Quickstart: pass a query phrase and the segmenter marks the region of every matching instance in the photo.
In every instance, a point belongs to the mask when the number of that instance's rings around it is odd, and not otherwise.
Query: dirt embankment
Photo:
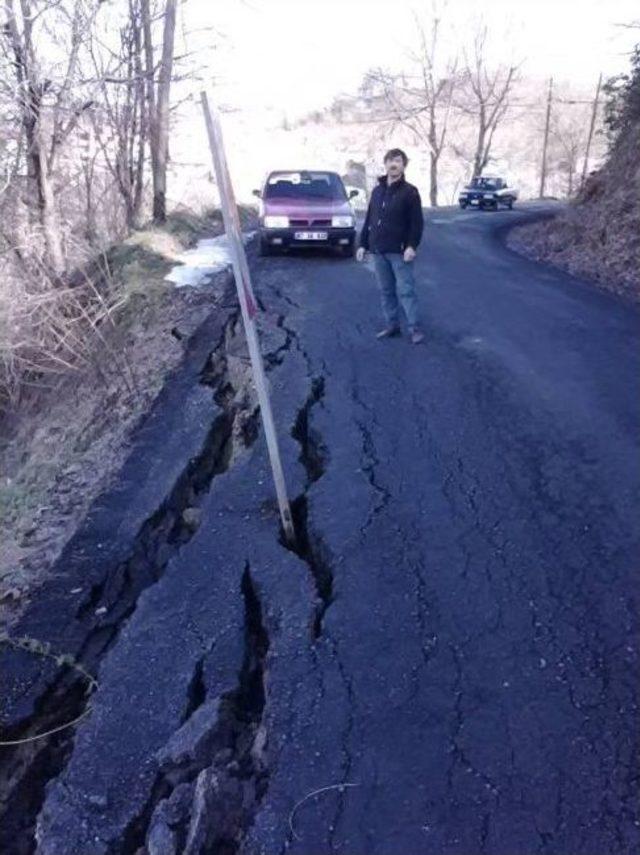
[[[510,247],[534,259],[553,263],[574,274],[591,280],[604,289],[640,302],[640,120],[627,129],[613,147],[607,162],[601,170],[589,177],[579,198],[566,210],[551,220],[517,228],[511,231],[508,240]]]
[[[157,396],[168,374],[181,362],[187,340],[219,301],[223,288],[212,286],[177,288],[164,278],[175,264],[179,255],[199,238],[222,233],[221,217],[215,214],[205,217],[174,215],[165,228],[140,231],[108,252],[109,290],[117,289],[119,308],[99,332],[91,360],[51,380],[47,378],[44,388],[33,388],[22,399],[19,406],[4,412],[0,418],[0,618],[9,620],[15,615],[68,539],[96,496],[106,488],[126,457],[129,438]]]

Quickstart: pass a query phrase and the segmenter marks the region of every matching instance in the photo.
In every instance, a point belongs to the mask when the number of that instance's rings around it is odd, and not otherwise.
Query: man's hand
[[[416,250],[412,247],[407,247],[404,251],[404,256],[403,254],[404,261],[408,263],[414,261],[416,254]]]
[[[365,258],[366,252],[366,250],[362,247],[358,247],[356,254],[356,260],[359,262],[363,262]]]

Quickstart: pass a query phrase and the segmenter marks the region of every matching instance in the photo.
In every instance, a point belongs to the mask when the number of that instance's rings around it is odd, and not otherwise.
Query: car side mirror
[[[351,199],[356,197],[359,196],[359,190],[355,189],[352,189],[349,193],[349,194],[348,198]]]
[[[262,191],[258,189],[254,189],[252,192],[252,194],[258,198],[261,198],[262,196]]]

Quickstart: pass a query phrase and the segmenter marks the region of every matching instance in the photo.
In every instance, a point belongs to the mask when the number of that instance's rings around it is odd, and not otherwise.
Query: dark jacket
[[[402,253],[407,246],[417,249],[421,239],[423,230],[423,215],[419,191],[402,177],[399,181],[388,184],[386,176],[382,176],[372,193],[365,221],[360,236],[360,246],[373,252],[384,253]]]

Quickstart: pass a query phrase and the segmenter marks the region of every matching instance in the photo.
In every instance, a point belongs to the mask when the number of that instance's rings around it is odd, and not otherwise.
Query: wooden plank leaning
[[[202,91],[201,100],[212,158],[220,195],[224,226],[229,242],[235,280],[251,362],[254,381],[257,393],[284,535],[290,544],[295,543],[295,531],[286,486],[264,368],[255,321],[258,309],[254,295],[244,246],[236,201],[226,159],[220,120],[216,111],[210,108],[206,92]]]

